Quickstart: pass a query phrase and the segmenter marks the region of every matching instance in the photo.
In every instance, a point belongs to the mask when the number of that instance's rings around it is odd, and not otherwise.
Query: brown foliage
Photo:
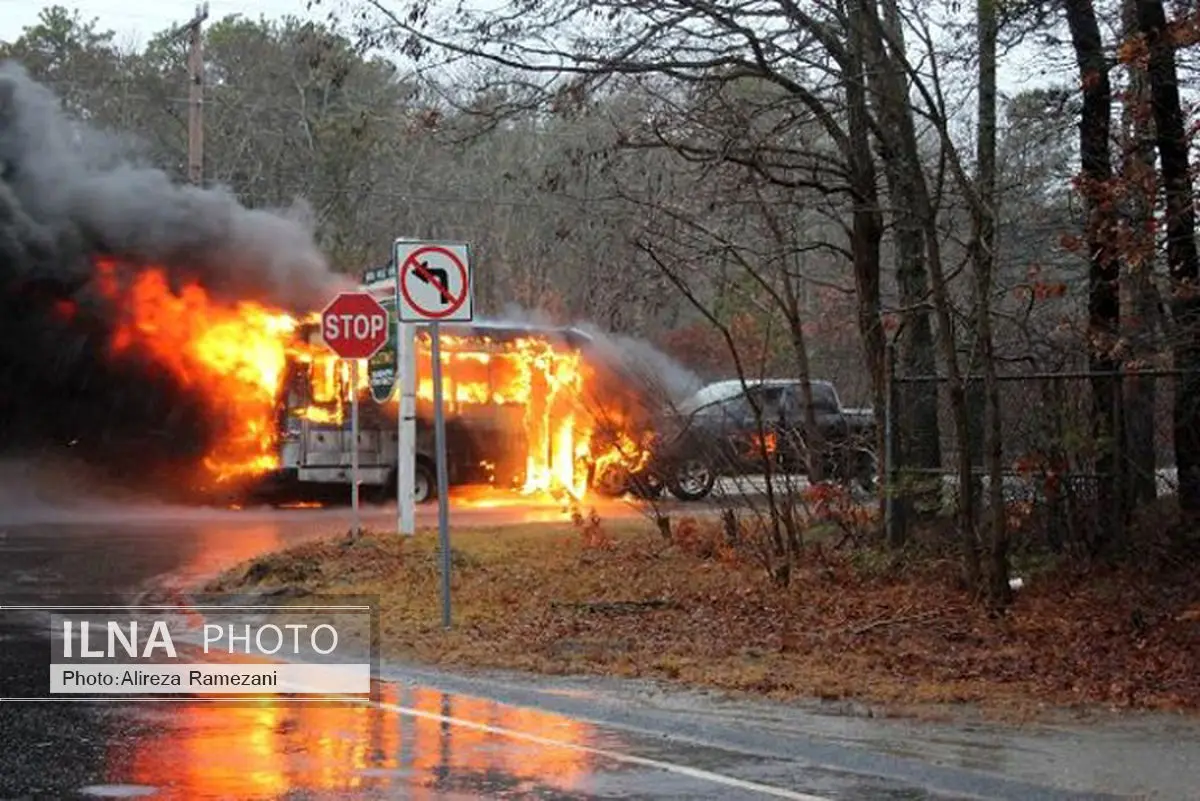
[[[660,337],[658,344],[666,354],[702,373],[714,375],[724,374],[732,369],[732,360],[725,342],[718,331],[710,323],[698,322],[669,331]]]
[[[801,502],[807,512],[808,528],[815,528],[825,525],[834,526],[843,536],[844,541],[863,542],[875,524],[876,509],[869,505],[864,505],[857,500],[848,486],[835,482],[827,481],[810,485],[801,492]]]
[[[572,512],[572,524],[579,534],[581,547],[587,550],[610,550],[613,546],[613,541],[604,529],[602,521],[595,509],[591,508],[586,516],[580,509],[576,508]]]
[[[686,517],[679,520],[672,530],[672,544],[685,554],[698,559],[708,561],[716,559],[728,562],[734,561],[739,557],[733,547],[726,542],[727,537],[719,527],[699,521],[692,517]]]
[[[770,695],[860,699],[904,704],[972,701],[998,712],[1024,712],[1044,703],[1200,710],[1200,676],[1194,666],[1200,649],[1200,587],[1183,567],[1152,573],[1125,569],[1059,569],[1028,577],[1007,616],[993,617],[960,588],[955,560],[928,558],[918,563],[875,551],[810,547],[801,556],[791,588],[773,587],[754,564],[737,556],[720,521],[680,520],[669,544],[648,528],[611,525],[602,548],[595,547],[599,520],[591,515],[574,526],[455,533],[455,630],[444,634],[437,623],[436,537],[426,533],[407,543],[391,535],[367,536],[357,543],[313,543],[264,559],[251,582],[244,567],[228,574],[221,588],[278,583],[270,574],[314,591],[380,595],[386,656],[437,663],[661,678]],[[586,537],[570,536],[574,530],[592,531]]]

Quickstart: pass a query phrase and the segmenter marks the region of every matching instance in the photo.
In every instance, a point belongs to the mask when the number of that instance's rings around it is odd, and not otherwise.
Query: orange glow
[[[243,523],[231,528],[229,523],[217,523],[197,526],[188,541],[189,551],[185,561],[173,572],[183,585],[201,583],[216,576],[222,571],[264,554],[277,551],[287,544],[280,525],[270,523],[247,525]],[[174,600],[184,603],[187,598],[181,597]]]
[[[526,447],[524,478],[520,491],[525,496],[542,494],[579,500],[586,495],[589,469],[597,470],[621,463],[633,471],[642,468],[650,453],[627,434],[620,433],[613,444],[597,449],[593,437],[600,422],[614,423],[612,410],[596,408],[601,399],[595,396],[594,371],[579,351],[560,347],[548,339],[529,336],[501,343],[483,337],[470,339],[443,335],[441,342],[443,370],[443,395],[448,414],[478,414],[483,406],[518,408]],[[431,403],[433,399],[433,380],[427,375],[430,358],[428,340],[419,341],[417,401]]]
[[[123,271],[115,261],[104,260],[97,264],[98,286],[121,313],[110,345],[116,354],[144,354],[169,371],[184,387],[200,391],[218,428],[217,440],[203,462],[209,476],[218,482],[264,473],[279,466],[277,409],[290,364],[306,367],[310,401],[288,413],[314,424],[342,425],[353,393],[350,365],[327,350],[316,334],[300,337],[302,323],[316,322],[315,314],[302,319],[253,301],[221,302],[195,282],[173,287],[162,268]],[[621,432],[600,448],[595,437],[601,418],[612,427],[611,412],[597,412],[592,369],[579,351],[557,346],[547,339],[532,336],[507,342],[442,335],[441,339],[446,416],[507,414],[525,449],[522,495],[547,494],[555,498],[583,499],[590,473],[617,465],[638,469],[649,455],[630,435]],[[428,336],[421,336],[418,346],[417,402],[428,406],[433,397]],[[359,364],[357,392],[366,394],[370,377],[364,361]]]
[[[245,702],[238,706],[173,704],[157,736],[114,748],[108,765],[109,781],[159,787],[155,798],[272,798],[313,793],[385,794],[399,798],[418,797],[444,775],[504,773],[519,781],[538,781],[564,792],[579,791],[590,769],[591,756],[579,749],[590,741],[593,729],[587,724],[540,711],[503,706],[495,702],[449,695],[425,688],[404,689],[386,682],[378,686],[383,704],[456,718],[555,741],[563,745],[544,745],[366,705],[278,705],[271,701]]]
[[[755,455],[760,454],[773,455],[777,452],[778,446],[778,440],[776,432],[766,432],[763,437],[755,433],[751,435],[751,444]]]
[[[120,275],[117,263],[105,260],[97,263],[99,288],[117,305],[121,314],[110,346],[117,355],[140,351],[170,371],[185,388],[199,388],[223,423],[221,436],[203,464],[218,482],[241,475],[260,473],[276,466],[274,412],[276,397],[288,360],[288,343],[298,323],[292,316],[249,301],[225,304],[212,300],[201,285],[189,282],[175,291],[161,269],[144,269],[130,275]]]

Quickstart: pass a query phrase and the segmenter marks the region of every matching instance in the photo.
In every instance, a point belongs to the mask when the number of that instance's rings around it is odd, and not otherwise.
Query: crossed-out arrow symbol
[[[438,292],[443,306],[449,305],[456,300],[448,289],[448,271],[443,268],[431,268],[427,261],[418,261],[413,271],[417,278],[427,284],[431,284]]]

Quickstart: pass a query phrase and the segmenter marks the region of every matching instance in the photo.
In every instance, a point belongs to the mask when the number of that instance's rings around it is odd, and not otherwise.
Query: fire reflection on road
[[[381,794],[411,798],[476,781],[537,782],[565,792],[579,789],[590,768],[588,752],[570,746],[584,746],[592,737],[591,726],[559,716],[421,688],[405,688],[381,682],[380,699],[385,704],[554,740],[564,746],[534,745],[496,733],[461,727],[436,719],[406,715],[372,705],[354,706],[261,703],[239,705],[165,704],[155,710],[155,735],[111,751],[110,781],[160,787],[160,798],[269,798],[294,793],[316,792]]]
[[[226,526],[201,526],[196,528],[196,532],[190,544],[190,552],[182,566],[176,571],[175,580],[180,583],[187,578],[213,575],[232,566],[281,549],[285,544],[280,525],[261,524],[240,526],[233,532]]]

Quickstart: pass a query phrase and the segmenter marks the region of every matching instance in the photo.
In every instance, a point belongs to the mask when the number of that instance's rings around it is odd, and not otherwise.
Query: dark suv
[[[736,379],[709,384],[664,417],[660,427],[651,470],[673,495],[683,500],[697,500],[709,495],[718,476],[764,472],[764,458],[772,459],[774,470],[787,473],[807,473],[807,448],[804,434],[806,409],[801,381],[788,379],[770,379],[742,382]],[[875,426],[873,416],[845,411],[833,385],[827,381],[811,381],[815,421],[826,443],[825,475],[840,481],[871,487],[877,468],[874,453]],[[761,429],[755,411],[756,405],[761,416]]]

